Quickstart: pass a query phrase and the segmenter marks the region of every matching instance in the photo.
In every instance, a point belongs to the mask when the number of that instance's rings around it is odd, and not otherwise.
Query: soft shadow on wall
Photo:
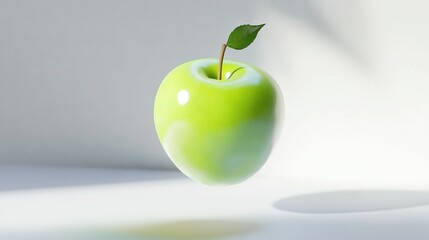
[[[259,9],[260,16],[268,16],[272,23],[259,45],[260,65],[277,79],[285,96],[285,124],[282,136],[261,174],[273,176],[334,180],[345,180],[370,183],[421,184],[429,182],[426,171],[429,167],[427,147],[429,140],[429,101],[427,95],[429,71],[427,67],[429,48],[426,43],[429,30],[421,25],[429,19],[423,10],[429,4],[422,2],[397,1],[393,4],[383,1],[376,2],[364,0],[348,2],[332,1],[272,1]]]

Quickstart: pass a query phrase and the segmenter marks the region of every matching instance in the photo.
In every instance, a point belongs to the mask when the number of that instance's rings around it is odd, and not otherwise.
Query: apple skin
[[[183,173],[192,179],[208,185],[227,185],[239,183],[247,179],[259,170],[266,161],[272,148],[275,136],[282,124],[283,108],[283,98],[280,90],[276,83],[268,74],[254,66],[239,62],[224,60],[223,72],[226,76],[238,68],[244,67],[237,71],[228,80],[224,75],[222,80],[217,80],[218,59],[199,59],[182,64],[171,71],[165,78],[159,88],[155,99],[154,110],[154,122],[159,139],[168,156]]]

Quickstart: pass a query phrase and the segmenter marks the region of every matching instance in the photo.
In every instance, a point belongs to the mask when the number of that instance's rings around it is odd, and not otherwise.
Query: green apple
[[[181,171],[190,178],[208,185],[227,185],[241,182],[250,177],[262,167],[270,153],[276,132],[280,125],[283,112],[283,100],[280,90],[275,82],[267,73],[256,67],[244,63],[233,61],[223,61],[224,80],[217,80],[218,59],[199,59],[182,64],[171,71],[162,82],[156,95],[154,109],[154,122],[159,139],[168,156]]]
[[[224,61],[224,55],[227,47],[239,50],[244,49],[252,43],[260,30],[265,24],[259,25],[242,25],[234,29],[230,35],[226,44],[222,44],[219,59],[201,59],[188,62],[181,65],[172,70],[165,78],[159,88],[155,99],[154,112],[154,120],[157,133],[161,143],[168,156],[183,173],[194,180],[210,185],[227,185],[241,182],[247,179],[260,169],[266,161],[269,155],[283,115],[283,100],[281,92],[275,82],[267,73],[256,67],[244,63],[233,61]]]

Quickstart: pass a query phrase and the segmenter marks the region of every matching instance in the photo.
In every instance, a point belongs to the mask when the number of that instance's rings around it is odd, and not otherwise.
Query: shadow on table
[[[124,239],[122,238],[132,237],[140,239],[193,239],[220,239],[229,237],[246,235],[255,231],[258,229],[258,223],[248,221],[226,220],[184,220],[182,221],[174,221],[157,223],[151,224],[130,226],[118,229],[114,231],[107,231],[107,236],[113,237],[118,235],[118,239]]]
[[[355,216],[337,215],[324,215],[324,217],[317,217],[308,215],[299,217],[295,216],[286,220],[277,220],[267,223],[266,232],[260,233],[268,239],[308,240],[403,240],[425,240],[429,239],[428,217],[414,216],[411,214],[389,214],[363,218],[360,214]]]
[[[278,201],[273,204],[276,209],[289,212],[326,214],[333,213],[347,213],[366,212],[377,211],[406,208],[427,205],[429,204],[429,191],[386,190],[351,190],[349,191],[343,191],[323,192],[300,195],[285,198]]]
[[[0,191],[9,191],[30,189],[64,187],[71,186],[106,184],[131,182],[150,181],[183,178],[183,174],[178,171],[134,170],[128,169],[103,169],[87,168],[65,167],[30,166],[6,165],[0,165]]]
[[[286,214],[283,219],[271,220],[268,224],[272,235],[279,236],[286,233],[290,239],[321,240],[377,240],[381,239],[396,240],[410,239],[417,240],[429,240],[429,218],[427,205],[429,204],[429,191],[385,190],[349,190],[347,191],[319,192],[289,197],[276,201],[273,205],[276,209],[290,213],[305,213],[300,215],[294,214]],[[409,208],[405,211],[387,211],[390,210],[405,209]]]
[[[171,221],[156,223],[136,224],[134,225],[93,230],[81,230],[34,233],[18,233],[6,235],[0,235],[2,239],[39,240],[55,239],[70,240],[74,239],[85,240],[145,240],[152,239],[189,240],[220,239],[235,237],[234,238],[246,239],[246,235],[250,234],[258,230],[259,226],[256,222],[232,220],[225,220],[193,220]]]

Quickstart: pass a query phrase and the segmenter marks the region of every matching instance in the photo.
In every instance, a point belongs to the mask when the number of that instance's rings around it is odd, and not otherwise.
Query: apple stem
[[[219,62],[218,75],[218,80],[221,80],[222,78],[222,69],[223,61],[227,45],[226,44],[222,44],[219,58]]]

